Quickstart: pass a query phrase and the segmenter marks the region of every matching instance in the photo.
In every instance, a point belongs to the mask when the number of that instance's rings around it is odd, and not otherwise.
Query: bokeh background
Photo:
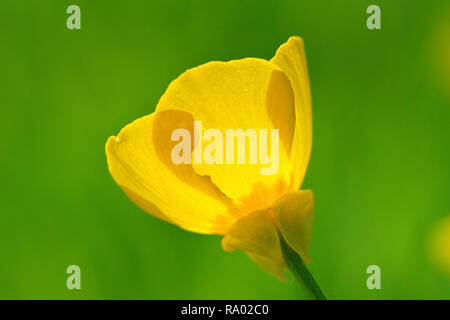
[[[241,252],[227,253],[220,248],[220,237],[190,233],[156,219],[139,210],[122,192],[108,173],[104,148],[107,138],[135,119],[152,112],[169,83],[186,69],[213,60],[228,60],[246,57],[271,58],[278,47],[292,35],[302,36],[305,42],[313,97],[314,136],[313,152],[304,187],[315,191],[316,215],[312,246],[313,264],[310,269],[330,299],[450,299],[450,273],[433,252],[450,249],[436,237],[429,241],[434,228],[450,213],[449,186],[450,140],[450,7],[447,0],[413,1],[346,0],[340,1],[297,0],[269,1],[230,0],[212,1],[181,0],[151,1],[36,1],[1,0],[0,5],[0,178],[0,299],[304,299],[303,292],[292,278],[285,284],[262,270]],[[82,289],[69,291],[66,287],[66,267],[72,264],[81,266]],[[82,30],[66,29],[66,9],[71,3],[81,6]],[[381,6],[381,30],[368,30],[366,9],[371,3]],[[381,267],[381,290],[368,290],[366,268],[374,264]]]

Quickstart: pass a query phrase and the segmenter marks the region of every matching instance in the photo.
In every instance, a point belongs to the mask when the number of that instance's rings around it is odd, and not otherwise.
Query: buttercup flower
[[[256,58],[248,58],[226,62],[210,62],[188,70],[171,83],[159,102],[154,113],[136,120],[122,129],[117,137],[111,136],[106,143],[106,153],[110,173],[129,198],[145,211],[154,216],[193,232],[223,235],[222,246],[225,251],[244,250],[254,261],[273,274],[282,277],[286,262],[281,249],[280,234],[286,243],[307,263],[311,262],[309,251],[312,231],[314,199],[310,190],[300,190],[310,156],[312,141],[311,97],[303,41],[298,37],[292,37],[281,46],[270,61]],[[242,129],[249,142],[229,148],[227,144],[224,151],[234,153],[244,152],[246,161],[227,163],[222,153],[225,143],[216,139],[231,129]],[[268,161],[250,161],[250,155],[263,147],[264,142],[278,156],[276,170],[271,174],[262,174],[261,169],[269,167]],[[193,139],[187,142],[190,150],[186,154],[180,146],[182,137],[173,134],[179,128]],[[278,129],[279,145],[267,135],[263,135],[261,129],[266,130]],[[196,161],[193,156],[197,152],[210,154],[216,161]],[[251,145],[251,135],[249,130],[260,135],[256,146]],[[205,133],[207,129],[214,129],[216,142]],[[173,161],[174,154],[189,161]],[[213,143],[223,149],[210,150]]]

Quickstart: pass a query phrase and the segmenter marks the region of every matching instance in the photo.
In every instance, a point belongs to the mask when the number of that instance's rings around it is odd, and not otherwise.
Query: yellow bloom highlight
[[[450,215],[440,220],[435,224],[431,230],[428,241],[428,246],[430,257],[433,263],[440,269],[445,272],[450,276]]]
[[[439,87],[448,99],[450,96],[450,22],[450,7],[448,4],[440,9],[435,20],[435,24],[431,33],[429,48],[429,53],[431,65],[435,76],[433,79],[436,83],[437,87]]]
[[[312,139],[311,97],[303,41],[300,37],[292,37],[279,48],[274,58],[269,61],[256,58],[248,58],[226,62],[214,61],[188,70],[171,83],[159,102],[154,113],[136,120],[121,130],[117,137],[110,137],[106,144],[106,153],[110,172],[116,182],[135,203],[146,212],[193,232],[224,235],[222,243],[224,250],[243,250],[256,262],[270,272],[282,277],[285,266],[278,235],[280,231],[286,241],[303,259],[306,263],[310,263],[309,249],[312,233],[314,200],[312,192],[299,190],[305,175],[310,156]],[[203,129],[217,129],[224,133],[228,129],[267,129],[279,129],[279,169],[274,175],[261,175],[262,164],[215,164],[197,163],[176,165],[171,159],[171,151],[178,141],[172,141],[171,134],[176,129],[186,129],[194,137],[194,121],[201,121]],[[191,141],[192,157],[199,141]],[[207,148],[208,143],[203,142],[202,149]],[[245,151],[248,156],[248,143]]]

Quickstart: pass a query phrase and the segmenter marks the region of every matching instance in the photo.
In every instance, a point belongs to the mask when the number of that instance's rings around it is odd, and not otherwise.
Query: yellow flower
[[[304,178],[310,156],[312,141],[311,97],[303,41],[298,37],[292,37],[281,46],[270,61],[256,58],[248,58],[226,62],[214,61],[188,70],[171,83],[159,102],[154,113],[136,120],[122,129],[117,137],[110,137],[105,146],[110,173],[129,198],[145,211],[157,217],[187,230],[200,233],[224,235],[222,246],[225,251],[243,250],[256,262],[270,272],[282,277],[285,263],[281,250],[278,232],[282,234],[286,241],[302,258],[306,263],[310,263],[309,249],[312,231],[314,202],[312,192],[308,190],[299,190]],[[270,175],[262,175],[260,170],[265,164],[225,164],[187,163],[175,164],[171,158],[172,149],[179,142],[171,140],[173,131],[182,127],[195,136],[193,121],[201,121],[203,129],[214,128],[224,132],[228,129],[279,129],[279,167],[277,173]],[[198,141],[192,141],[191,153],[198,148]],[[209,145],[203,141],[201,152]]]

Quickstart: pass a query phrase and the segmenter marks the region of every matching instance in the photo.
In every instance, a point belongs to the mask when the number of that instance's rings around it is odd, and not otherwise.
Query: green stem
[[[294,275],[300,284],[306,292],[310,298],[317,300],[326,300],[325,296],[321,289],[303,262],[299,254],[292,249],[287,243],[279,231],[279,235],[282,252],[288,267]]]

